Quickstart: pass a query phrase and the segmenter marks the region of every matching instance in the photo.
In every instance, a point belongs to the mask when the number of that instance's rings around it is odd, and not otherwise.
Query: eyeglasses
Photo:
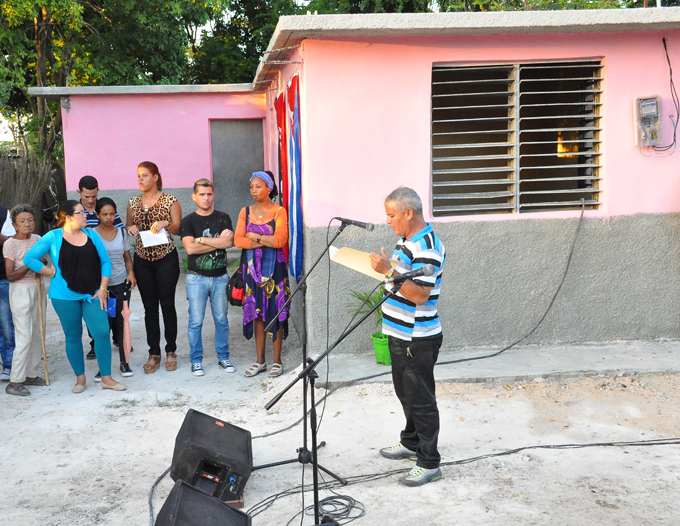
[[[84,215],[87,213],[84,210],[83,211],[75,212],[74,211],[73,215]]]

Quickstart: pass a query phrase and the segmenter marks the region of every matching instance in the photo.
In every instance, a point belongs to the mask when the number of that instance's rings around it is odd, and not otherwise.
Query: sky
[[[4,118],[0,116],[0,142],[7,141],[12,141],[13,139],[12,135],[7,125],[7,123]]]

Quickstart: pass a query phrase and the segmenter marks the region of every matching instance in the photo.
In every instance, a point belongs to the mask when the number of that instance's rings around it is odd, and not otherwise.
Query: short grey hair
[[[35,220],[35,211],[33,207],[27,204],[18,204],[12,208],[10,212],[11,218],[12,223],[16,224],[16,219],[20,213],[27,212],[32,214]]]
[[[384,200],[384,204],[391,202],[395,203],[397,209],[401,211],[411,209],[416,215],[421,216],[423,215],[423,209],[422,202],[418,194],[412,189],[407,187],[401,186],[392,191]]]

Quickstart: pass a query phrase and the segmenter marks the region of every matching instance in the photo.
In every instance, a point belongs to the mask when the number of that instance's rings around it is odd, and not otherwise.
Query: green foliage
[[[441,0],[438,4],[439,10],[443,12],[454,12],[461,11],[472,12],[495,11],[538,10],[556,10],[618,8],[625,6],[620,0]]]
[[[299,3],[287,0],[44,0],[38,4],[33,0],[0,0],[0,114],[13,123],[22,138],[21,149],[43,156],[50,156],[59,162],[64,157],[61,136],[61,113],[58,102],[28,96],[28,88],[34,86],[58,86],[205,83],[251,82],[280,16],[315,11],[322,13],[402,13],[440,11],[470,11],[584,9],[644,6],[643,0],[308,0]],[[663,0],[663,6],[680,5],[680,0]]]
[[[191,81],[198,84],[209,83],[237,83],[252,82],[261,58],[267,47],[280,16],[286,14],[296,14],[301,10],[294,3],[278,0],[231,0],[224,16],[214,21],[211,31],[203,31],[200,45],[192,56],[193,62],[190,75]]]
[[[306,9],[324,14],[341,13],[352,14],[375,13],[412,13],[429,12],[432,10],[428,0],[311,0]]]
[[[61,156],[61,116],[58,102],[28,96],[28,88],[33,86],[118,85],[171,83],[178,84],[188,80],[190,51],[195,49],[197,29],[224,11],[222,0],[45,0],[38,5],[32,0],[0,0],[0,52],[4,58],[0,63],[0,113],[18,126],[26,139],[24,148],[39,155]]]
[[[349,313],[353,316],[355,316],[368,313],[371,309],[380,303],[385,293],[384,287],[379,288],[381,289],[372,292],[358,291],[354,290],[350,291],[350,295],[356,300],[349,305]],[[376,317],[376,325],[381,328],[383,320],[382,308],[380,307],[375,311]]]

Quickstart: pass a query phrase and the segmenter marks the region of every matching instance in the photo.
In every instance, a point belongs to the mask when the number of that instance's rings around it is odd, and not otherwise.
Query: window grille
[[[600,206],[599,190],[601,64],[600,60],[499,65],[453,66],[439,65],[433,67],[432,88],[432,203],[434,216],[443,216],[488,213],[520,213],[536,211],[578,209],[583,198],[587,209],[596,209]]]

